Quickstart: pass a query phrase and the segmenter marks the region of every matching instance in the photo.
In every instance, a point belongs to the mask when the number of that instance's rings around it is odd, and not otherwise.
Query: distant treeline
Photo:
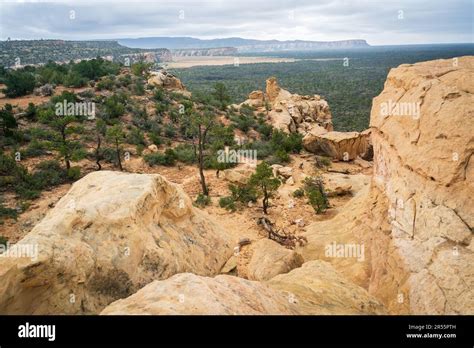
[[[126,47],[121,45],[115,41],[75,41],[53,40],[10,40],[6,41],[0,41],[0,66],[7,67],[41,64],[51,61],[60,62],[68,62],[72,60],[85,59],[91,59],[98,56],[103,57],[112,57],[116,61],[123,60],[123,55],[142,54],[149,52],[155,53],[157,58],[167,60],[170,55],[170,51],[162,48],[145,50]]]
[[[238,103],[246,99],[249,93],[253,90],[265,88],[265,80],[271,76],[276,76],[281,86],[293,93],[304,94],[319,94],[328,101],[333,115],[333,121],[336,130],[345,131],[360,131],[368,128],[372,98],[376,96],[381,92],[389,70],[402,64],[445,58],[450,58],[468,55],[474,55],[474,44],[448,45],[384,46],[365,49],[341,50],[302,52],[288,52],[253,54],[255,56],[267,56],[308,59],[292,63],[277,63],[243,64],[236,66],[207,66],[173,70],[190,90],[203,92],[210,91],[216,82],[223,82],[229,90],[233,102]],[[339,58],[335,60],[317,61],[313,59],[326,59],[328,58]]]

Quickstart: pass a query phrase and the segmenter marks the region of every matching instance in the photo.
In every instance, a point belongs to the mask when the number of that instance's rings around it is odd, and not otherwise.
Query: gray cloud
[[[214,0],[196,1],[186,0],[170,1],[132,0],[62,1],[26,1],[4,1],[0,3],[0,38],[25,39],[53,38],[70,39],[103,39],[154,36],[189,36],[203,38],[238,36],[248,38],[290,40],[294,39],[315,40],[365,39],[372,44],[398,44],[452,42],[473,42],[473,0],[453,0],[449,2],[442,0],[421,1],[405,0],[357,0],[353,1],[341,0],[266,0]]]

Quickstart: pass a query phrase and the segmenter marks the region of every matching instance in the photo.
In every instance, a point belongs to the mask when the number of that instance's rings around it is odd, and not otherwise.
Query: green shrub
[[[136,95],[141,96],[145,94],[145,90],[143,82],[139,80],[137,80],[133,86],[132,92]]]
[[[115,82],[112,78],[108,76],[100,80],[95,86],[99,91],[103,90],[107,90],[112,91],[115,89]]]
[[[77,181],[81,176],[81,169],[79,166],[75,166],[70,168],[69,169],[67,172],[67,176],[70,180],[75,181]]]
[[[257,159],[261,160],[266,158],[272,154],[273,154],[273,150],[271,145],[269,142],[261,141],[256,141],[246,144],[241,148],[246,149],[256,150],[257,155]]]
[[[3,245],[5,248],[7,245],[8,239],[6,237],[0,236],[0,245]]]
[[[197,162],[197,158],[194,147],[192,145],[188,144],[181,144],[174,148],[174,151],[176,155],[176,159],[181,162],[188,164],[192,164]]]
[[[0,221],[4,220],[5,219],[14,219],[16,220],[18,216],[18,213],[16,209],[10,208],[5,207],[1,202],[0,204]],[[1,238],[3,238],[0,235],[0,244],[2,244]]]
[[[286,150],[281,149],[274,151],[274,154],[267,159],[266,162],[271,165],[276,164],[282,164],[282,165],[287,163],[290,162],[290,158],[287,152],[284,151]]]
[[[323,212],[329,207],[329,202],[326,193],[325,194],[322,178],[318,177],[307,177],[304,181],[304,187],[305,193],[308,198],[308,201],[318,215]]]
[[[124,87],[128,87],[132,82],[131,75],[129,74],[125,74],[127,75],[122,75],[118,77],[117,82],[118,85]]]
[[[322,156],[316,156],[316,167],[319,168],[327,167],[331,166],[332,162],[330,158]]]
[[[27,170],[21,165],[16,162],[13,156],[0,152],[0,179],[4,179],[0,183],[2,183],[2,186],[8,184],[14,184],[23,181],[27,174]]]
[[[169,138],[174,138],[176,134],[176,130],[174,126],[171,124],[166,124],[164,132],[165,132],[165,136]]]
[[[15,191],[18,196],[22,199],[30,200],[35,199],[39,197],[41,193],[41,191],[37,189],[32,189],[28,184],[20,183],[15,187]]]
[[[106,99],[103,104],[104,110],[106,114],[109,118],[116,118],[124,114],[125,110],[125,101],[121,97],[116,94],[114,94]]]
[[[197,197],[194,203],[196,204],[194,205],[201,207],[201,208],[206,206],[210,204],[211,200],[210,197],[207,196],[200,193]]]
[[[102,155],[105,162],[113,164],[116,166],[118,165],[118,160],[117,156],[116,149],[109,147],[105,147],[102,151]]]
[[[30,102],[28,105],[27,109],[25,111],[25,117],[29,120],[36,120],[37,113],[37,109],[35,105],[34,104]]]
[[[148,73],[152,65],[152,63],[148,63],[143,61],[141,62],[139,62],[132,64],[131,69],[132,73],[137,76],[142,76]]]
[[[263,139],[267,140],[270,139],[273,129],[273,127],[265,122],[264,120],[262,123],[259,119],[259,124],[255,127],[256,131],[260,133]]]
[[[162,88],[157,88],[154,90],[153,99],[156,100],[154,101],[161,102],[165,100],[164,92]]]
[[[146,147],[142,144],[138,144],[137,146],[136,144],[136,149],[138,157],[139,156],[141,156],[145,148]]]
[[[229,196],[225,197],[221,197],[219,200],[219,205],[220,207],[228,210],[233,212],[234,211],[236,210],[236,206],[235,201],[232,196]]]
[[[231,116],[231,120],[235,126],[235,127],[239,129],[245,133],[249,131],[250,129],[251,128],[255,126],[255,120],[253,116],[254,115],[248,115],[250,116],[240,114],[239,115]]]
[[[299,198],[303,197],[305,193],[303,188],[300,188],[296,190],[293,193],[293,197],[298,198]]]
[[[231,192],[231,197],[236,201],[246,204],[250,202],[256,202],[257,198],[258,198],[257,193],[253,188],[248,185],[237,185],[231,184],[229,185],[229,189]]]
[[[26,149],[22,151],[22,156],[26,158],[28,158],[37,157],[45,154],[48,148],[48,146],[46,142],[41,141],[34,139],[28,144],[28,145]]]
[[[34,75],[25,71],[18,70],[9,72],[6,76],[5,79],[6,88],[4,90],[5,95],[8,97],[13,98],[30,94],[33,90],[35,86],[35,80]]]
[[[87,78],[83,77],[78,73],[74,71],[70,71],[67,75],[65,75],[63,83],[66,87],[72,87],[77,88],[85,86],[87,84],[88,80]]]
[[[148,132],[148,137],[150,141],[154,144],[158,146],[162,144],[163,142],[162,138],[158,135],[161,133],[154,132],[150,132],[149,134]]]
[[[298,133],[294,133],[288,134],[280,130],[274,130],[272,133],[271,139],[270,141],[274,149],[278,149],[284,151],[288,153],[299,153],[302,149],[302,135]]]
[[[132,128],[130,132],[128,133],[127,138],[128,143],[135,145],[146,145],[146,143],[145,138],[143,133],[140,129],[136,128]]]
[[[82,77],[86,78],[88,80],[96,80],[101,77],[107,75],[117,75],[120,69],[120,65],[116,63],[110,62],[101,58],[97,58],[89,60],[83,60],[78,63],[73,65],[71,70],[78,73]]]
[[[13,113],[13,108],[11,104],[7,104],[1,109],[0,110],[0,132],[2,132],[5,137],[9,137],[14,135],[14,130],[18,128],[18,125]]]
[[[158,152],[150,154],[144,156],[144,160],[151,166],[158,165],[170,166],[174,165],[174,164],[176,160],[176,156],[175,152],[171,149],[167,149],[164,153],[160,153]]]

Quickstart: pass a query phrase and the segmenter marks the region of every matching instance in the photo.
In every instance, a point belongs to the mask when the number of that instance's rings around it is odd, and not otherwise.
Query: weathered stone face
[[[309,132],[303,139],[303,145],[307,151],[318,154],[327,156],[338,160],[347,161],[356,159],[359,156],[363,156],[369,150],[369,140],[368,135],[357,132],[338,132],[334,131],[328,132],[320,131],[321,126],[315,131]]]
[[[255,107],[259,112],[268,113],[268,121],[273,127],[289,133],[298,132],[304,135],[311,131],[312,127],[321,127],[328,131],[332,131],[332,118],[328,103],[318,95],[310,96],[301,96],[297,94],[292,94],[288,91],[280,87],[275,76],[266,80],[266,89],[265,93],[261,91],[254,91],[249,94],[249,98],[242,103]]]
[[[327,263],[322,261],[312,261],[285,274],[281,274],[265,282],[252,281],[232,276],[222,275],[213,278],[198,276],[191,274],[180,274],[163,281],[155,281],[128,298],[114,302],[102,311],[102,315],[137,314],[150,314],[154,315],[171,314],[244,315],[275,314],[385,314],[383,306],[365,290],[346,280]]]
[[[190,199],[179,186],[172,184],[159,175],[131,174],[103,171],[91,173],[75,183],[71,189],[28,235],[12,247],[10,252],[23,246],[34,245],[38,247],[37,259],[10,257],[0,257],[0,314],[64,314],[97,313],[112,301],[128,296],[155,279],[163,279],[180,272],[191,272],[204,275],[217,275],[232,253],[231,241],[224,231],[216,225],[209,216],[193,207]]]
[[[469,248],[472,238],[474,195],[474,186],[471,174],[474,170],[474,164],[471,159],[474,149],[474,57],[462,57],[457,60],[439,60],[402,66],[391,70],[386,81],[384,91],[374,99],[371,116],[372,138],[374,146],[374,185],[388,197],[392,242],[396,252],[400,255],[407,273],[407,280],[400,280],[409,291],[406,301],[410,301],[410,313],[474,313],[474,255]]]
[[[165,71],[157,71],[159,72],[154,72],[148,80],[147,83],[154,86],[168,89],[185,90],[185,87],[179,79],[173,75]]]
[[[462,57],[457,60],[439,60],[401,66],[390,71],[383,92],[374,99],[371,116],[371,132],[374,154],[374,174],[370,190],[352,200],[344,211],[331,220],[315,223],[307,227],[308,244],[301,252],[306,260],[322,258],[330,262],[342,273],[383,301],[390,312],[420,314],[474,314],[474,259],[472,233],[474,222],[474,190],[473,179],[474,165],[471,159],[474,148],[474,57]],[[341,243],[357,243],[365,245],[366,259],[361,263],[349,258],[324,258],[324,246],[334,241]],[[413,114],[399,114],[402,110]]]

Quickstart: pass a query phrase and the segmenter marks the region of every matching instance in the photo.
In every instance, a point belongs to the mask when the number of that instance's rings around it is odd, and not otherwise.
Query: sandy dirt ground
[[[314,175],[315,171],[312,156],[308,154],[292,155],[292,161],[288,166],[293,167],[293,177],[296,182],[292,185],[283,182],[271,202],[268,217],[274,223],[277,230],[281,232],[297,235],[305,231],[306,226],[315,221],[326,220],[334,217],[349,200],[370,181],[370,173],[353,163],[332,163],[335,169],[350,172],[346,175],[353,184],[353,194],[330,198],[330,208],[322,214],[316,214],[305,198],[296,198],[292,195],[295,190],[302,186],[302,180],[307,175]],[[230,194],[228,187],[230,183],[226,180],[222,171],[217,179],[215,170],[205,170],[206,180],[210,190],[211,204],[203,209],[214,219],[232,236],[236,243],[242,238],[247,238],[254,240],[266,237],[266,233],[257,223],[258,218],[263,215],[260,200],[256,203],[231,212],[219,207],[219,198]],[[44,191],[39,198],[32,201],[26,211],[20,214],[17,221],[12,219],[6,220],[0,228],[0,234],[8,238],[11,243],[15,243],[29,232],[70,188],[71,184],[65,184],[48,191]],[[130,159],[124,162],[124,168],[125,172],[142,173],[156,173],[162,175],[172,182],[181,185],[187,194],[194,200],[200,192],[200,184],[197,166],[181,165],[176,165],[172,167],[158,166],[151,167],[140,157],[132,155]],[[79,165],[85,174],[95,170],[95,164],[87,159],[73,165]],[[118,170],[110,164],[103,163],[103,170]],[[6,202],[14,197],[4,197]],[[35,161],[45,160],[46,158],[36,158]],[[324,175],[342,175],[337,173]]]
[[[24,109],[31,103],[38,105],[49,101],[52,98],[49,96],[37,96],[32,94],[24,96],[20,98],[8,98],[2,93],[0,93],[0,108],[7,104],[10,104],[16,108],[17,107]],[[79,93],[87,89],[87,87],[81,88],[68,88],[63,86],[59,86],[54,89],[54,95],[59,95],[64,91],[68,91],[76,93]],[[0,84],[0,91],[4,89],[5,85]]]
[[[230,65],[250,64],[261,63],[282,63],[286,62],[289,63],[298,61],[298,59],[288,58],[262,57],[248,57],[218,56],[205,56],[199,57],[173,57],[173,62],[162,63],[164,67],[169,69],[182,68],[188,68],[196,66],[207,66]]]

